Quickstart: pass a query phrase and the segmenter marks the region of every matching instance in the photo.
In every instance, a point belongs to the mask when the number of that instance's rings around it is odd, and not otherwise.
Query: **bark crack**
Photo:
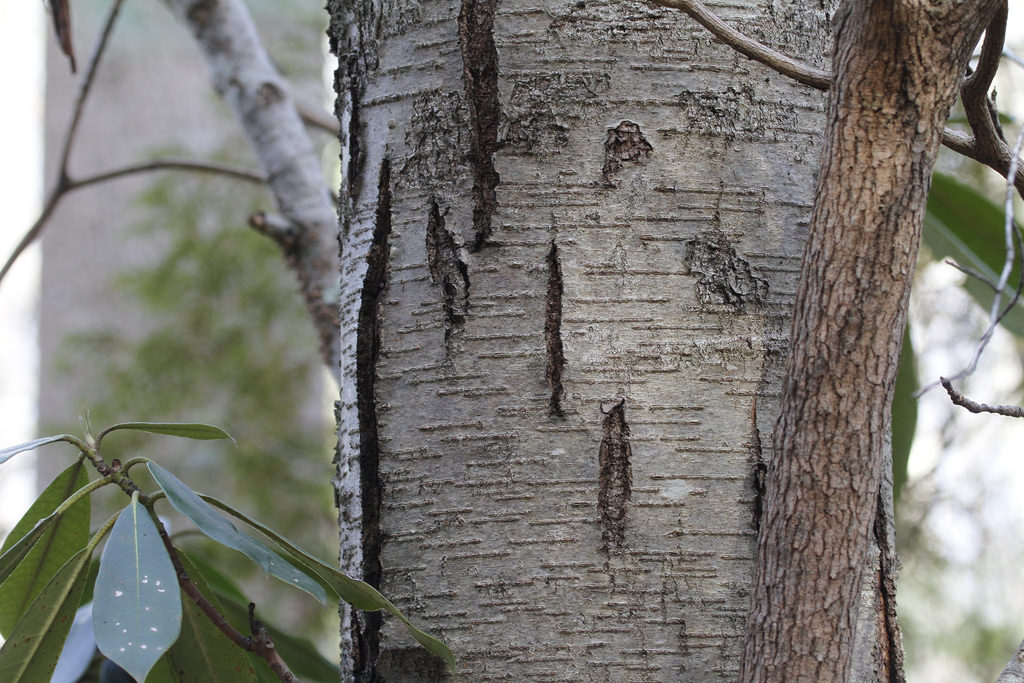
[[[886,505],[884,495],[892,493],[890,488],[882,486],[878,494],[877,513],[873,531],[880,556],[878,588],[882,606],[879,616],[880,626],[886,646],[885,651],[882,655],[888,676],[888,683],[905,683],[902,641],[902,637],[896,614],[896,577],[898,570],[898,563],[892,543],[892,537],[887,528],[887,512],[892,508]]]
[[[757,408],[757,396],[755,395],[751,409],[752,431],[751,436],[751,455],[753,462],[753,482],[754,496],[752,518],[752,525],[755,530],[759,530],[763,514],[765,485],[765,480],[767,472],[767,465],[763,456],[763,450],[760,430],[758,425]]]
[[[622,399],[605,413],[603,424],[604,435],[600,446],[599,457],[599,479],[598,504],[605,551],[618,548],[624,543],[628,501],[631,497],[631,448],[629,440],[630,432],[625,416],[625,399]]]
[[[469,160],[473,177],[473,222],[475,237],[470,250],[477,251],[483,247],[491,234],[493,213],[496,207],[496,188],[501,179],[495,169],[493,157],[496,152],[500,119],[500,106],[498,96],[498,61],[493,32],[496,0],[462,0],[459,18],[459,37],[465,88],[470,121],[470,145]]]
[[[378,197],[374,231],[367,255],[367,268],[362,289],[356,341],[356,386],[359,427],[360,459],[360,480],[362,524],[363,579],[373,587],[379,588],[382,574],[380,559],[381,540],[380,517],[382,486],[379,473],[380,452],[375,390],[376,370],[380,346],[380,307],[388,276],[389,238],[391,230],[391,194],[390,162],[386,158],[381,165],[378,187]],[[379,653],[379,633],[383,618],[378,611],[363,614],[361,634],[355,627],[357,647],[356,678],[361,681],[374,681],[376,663]]]
[[[547,356],[546,379],[551,392],[549,400],[549,412],[551,416],[565,417],[560,403],[563,393],[562,376],[564,365],[564,356],[561,332],[563,282],[556,242],[552,238],[551,247],[547,257],[548,269],[548,282],[545,325],[546,354]]]
[[[350,57],[347,64],[348,76],[347,81],[348,85],[349,115],[347,135],[348,151],[348,161],[345,178],[348,195],[354,197],[356,190],[356,184],[360,177],[361,155],[360,132],[361,124],[359,76],[355,57]]]
[[[426,252],[431,281],[441,289],[446,353],[450,355],[455,341],[463,328],[469,305],[469,280],[467,266],[460,256],[459,249],[451,232],[446,228],[445,219],[436,200],[432,198],[427,228],[426,241]]]

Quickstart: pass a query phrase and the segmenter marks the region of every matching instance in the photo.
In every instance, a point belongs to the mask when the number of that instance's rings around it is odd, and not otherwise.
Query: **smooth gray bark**
[[[823,122],[823,96],[741,58],[679,14],[638,4],[594,2],[360,2],[331,3],[345,177],[342,190],[342,369],[338,490],[344,569],[361,571],[416,621],[447,639],[460,658],[459,680],[736,680],[747,607],[760,503],[756,482],[770,453],[789,319],[814,188]],[[442,680],[444,672],[393,623],[356,618],[342,627],[356,662],[350,680]],[[749,3],[721,7],[722,18],[809,62],[824,65],[829,41],[825,11],[796,2]],[[873,668],[869,643],[862,651],[864,672]]]

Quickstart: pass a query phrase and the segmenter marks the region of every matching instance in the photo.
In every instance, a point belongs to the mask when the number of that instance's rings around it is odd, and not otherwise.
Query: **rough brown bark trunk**
[[[943,126],[973,49],[998,4],[997,0],[927,2],[877,0],[844,2],[838,10],[826,142],[795,309],[780,418],[775,430],[775,455],[768,467],[765,508],[743,663],[743,681],[848,681],[857,621],[858,599],[879,506],[879,488],[889,427],[890,406],[910,286],[931,173]],[[890,648],[883,660],[898,665],[898,632],[889,618]],[[901,674],[897,666],[879,672],[880,680],[900,680]]]

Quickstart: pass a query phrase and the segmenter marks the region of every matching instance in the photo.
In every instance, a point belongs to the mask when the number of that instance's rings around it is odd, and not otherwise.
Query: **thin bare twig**
[[[101,32],[91,55],[86,72],[76,99],[71,120],[65,134],[58,169],[59,179],[58,184],[66,179],[68,162],[73,141],[84,110],[84,106],[92,87],[101,59],[107,48],[112,31],[124,0],[114,0],[105,19]]]
[[[943,262],[949,266],[963,273],[968,276],[976,279],[984,284],[994,291],[998,291],[996,284],[992,282],[989,278],[981,273],[970,268],[959,264],[954,261],[948,259]]]
[[[988,156],[980,150],[975,137],[969,134],[947,128],[943,132],[942,142],[944,146],[966,157],[976,161],[994,170],[1005,178],[1013,178],[1014,185],[1018,192],[1024,195],[1024,169],[1018,168],[1012,177],[1009,170],[1011,157],[1009,145],[1004,145],[997,149],[997,156]]]
[[[969,411],[976,414],[985,413],[992,413],[1006,416],[1019,418],[1024,417],[1024,407],[1009,405],[990,405],[976,402],[965,396],[953,388],[950,379],[943,377],[940,382],[954,404],[963,407]]]
[[[990,322],[982,336],[968,366],[950,378],[940,378],[940,382],[955,404],[963,406],[972,412],[989,412],[1018,417],[1024,415],[1022,409],[1011,406],[990,406],[974,402],[951,389],[951,380],[959,380],[974,373],[981,356],[991,339],[997,327],[1019,301],[1024,290],[1024,247],[1020,228],[1014,219],[1014,192],[1018,185],[1011,178],[1017,178],[1021,149],[1024,144],[1024,127],[1018,134],[1010,156],[1004,200],[1004,218],[1005,258],[998,282],[992,283],[986,278],[978,277],[995,291],[989,315]],[[991,79],[992,71],[991,61],[997,58],[1002,49],[1002,36],[996,28],[991,47],[988,38],[982,51],[981,63],[977,72],[967,79],[962,89],[962,98],[972,125],[976,122],[985,146],[990,149],[999,150],[1006,147],[997,118],[990,115],[992,102],[984,92],[982,99],[977,96],[978,83],[984,83],[982,87],[987,88],[986,78]],[[1008,303],[1001,308],[1002,298],[1015,264],[1018,270],[1018,283]],[[934,383],[918,391],[919,395],[934,386]],[[1005,6],[1001,15],[1005,29]],[[987,54],[988,66],[984,66]],[[971,81],[976,76],[981,80]],[[967,92],[969,88],[974,89],[972,93]],[[981,71],[984,67],[989,73]]]
[[[266,179],[261,175],[242,167],[201,161],[194,161],[183,159],[155,159],[155,160],[127,166],[86,177],[69,181],[70,186],[67,191],[78,189],[103,182],[131,175],[163,170],[177,170],[213,174],[262,185]]]
[[[264,177],[240,167],[204,162],[174,159],[160,159],[132,165],[77,179],[70,178],[66,173],[62,174],[63,181],[56,183],[45,200],[43,210],[16,246],[0,270],[0,283],[23,252],[38,238],[56,207],[65,196],[76,190],[96,184],[136,174],[165,170],[177,170],[217,174],[243,181],[264,184]]]
[[[0,271],[0,282],[25,249],[36,239],[59,202],[61,196],[70,181],[67,168],[72,146],[84,108],[102,57],[105,52],[120,10],[124,0],[114,0],[109,9],[98,38],[91,54],[86,72],[76,98],[71,119],[63,139],[54,186],[44,203],[44,208],[34,224],[19,243]]]
[[[1009,48],[1004,45],[1002,56],[1016,65],[1024,67],[1024,60],[1018,56]]]
[[[108,46],[112,32],[124,0],[114,0],[105,19],[99,36],[93,50],[74,104],[72,115],[62,142],[59,162],[53,187],[44,202],[44,206],[36,220],[19,242],[0,270],[1,282],[20,256],[39,236],[62,198],[74,190],[128,175],[159,170],[185,170],[219,174],[246,181],[264,183],[264,178],[241,168],[212,163],[173,159],[155,160],[77,179],[72,179],[68,170],[70,155],[86,103],[102,58]]]

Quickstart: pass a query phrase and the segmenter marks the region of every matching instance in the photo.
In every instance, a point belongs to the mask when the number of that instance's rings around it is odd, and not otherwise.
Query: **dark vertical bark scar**
[[[753,463],[753,484],[754,496],[752,516],[752,525],[755,530],[759,530],[763,513],[765,486],[765,480],[767,472],[767,465],[764,459],[760,432],[757,420],[757,396],[755,395],[751,409],[751,418],[752,426],[750,452]]]
[[[349,59],[348,69],[349,73],[348,81],[349,85],[350,116],[347,134],[348,138],[348,167],[345,174],[346,183],[349,196],[355,196],[355,185],[360,175],[361,158],[362,152],[360,142],[360,130],[361,126],[360,107],[359,76],[356,70],[354,57]]]
[[[603,426],[604,433],[599,452],[599,479],[598,502],[604,547],[606,550],[620,547],[624,540],[627,511],[627,504],[631,497],[631,447],[629,442],[630,430],[625,420],[624,399],[612,407],[605,415]]]
[[[548,268],[548,282],[545,325],[546,354],[547,358],[546,379],[551,392],[549,402],[549,413],[554,416],[564,417],[560,399],[563,394],[562,375],[564,364],[564,358],[561,329],[563,285],[557,245],[553,239],[547,258]]]
[[[380,586],[382,567],[379,559],[381,544],[380,514],[382,489],[379,473],[379,439],[375,397],[376,368],[380,345],[380,305],[387,282],[391,215],[390,162],[385,158],[380,170],[375,228],[367,256],[367,269],[362,289],[356,340],[356,375],[360,446],[360,479],[362,524],[363,579],[375,588]],[[373,672],[379,651],[379,631],[382,621],[380,612],[363,614],[364,626],[361,634],[356,633],[357,665],[357,680],[374,680]]]
[[[617,127],[607,129],[607,137],[604,145],[605,157],[602,173],[605,183],[613,187],[616,183],[613,177],[623,166],[625,162],[637,163],[651,155],[653,148],[643,134],[639,125],[625,119]]]
[[[462,330],[468,310],[469,298],[469,280],[467,267],[459,255],[457,246],[453,236],[445,226],[445,219],[436,200],[432,199],[427,228],[426,241],[426,251],[429,270],[432,282],[441,288],[446,350],[450,352],[453,340]]]
[[[878,612],[879,626],[886,643],[885,651],[882,655],[888,675],[887,683],[905,683],[902,637],[896,614],[896,577],[898,569],[895,550],[891,543],[892,538],[886,531],[886,506],[883,499],[886,490],[884,486],[879,490],[876,518],[873,531],[880,553],[880,561],[878,582],[881,608]]]
[[[485,244],[491,233],[493,215],[496,205],[496,188],[500,179],[495,169],[493,156],[497,149],[500,109],[498,94],[498,59],[493,33],[496,0],[462,0],[459,18],[459,37],[467,102],[470,120],[470,145],[469,160],[473,177],[473,222],[475,235],[471,248],[475,252]]]

